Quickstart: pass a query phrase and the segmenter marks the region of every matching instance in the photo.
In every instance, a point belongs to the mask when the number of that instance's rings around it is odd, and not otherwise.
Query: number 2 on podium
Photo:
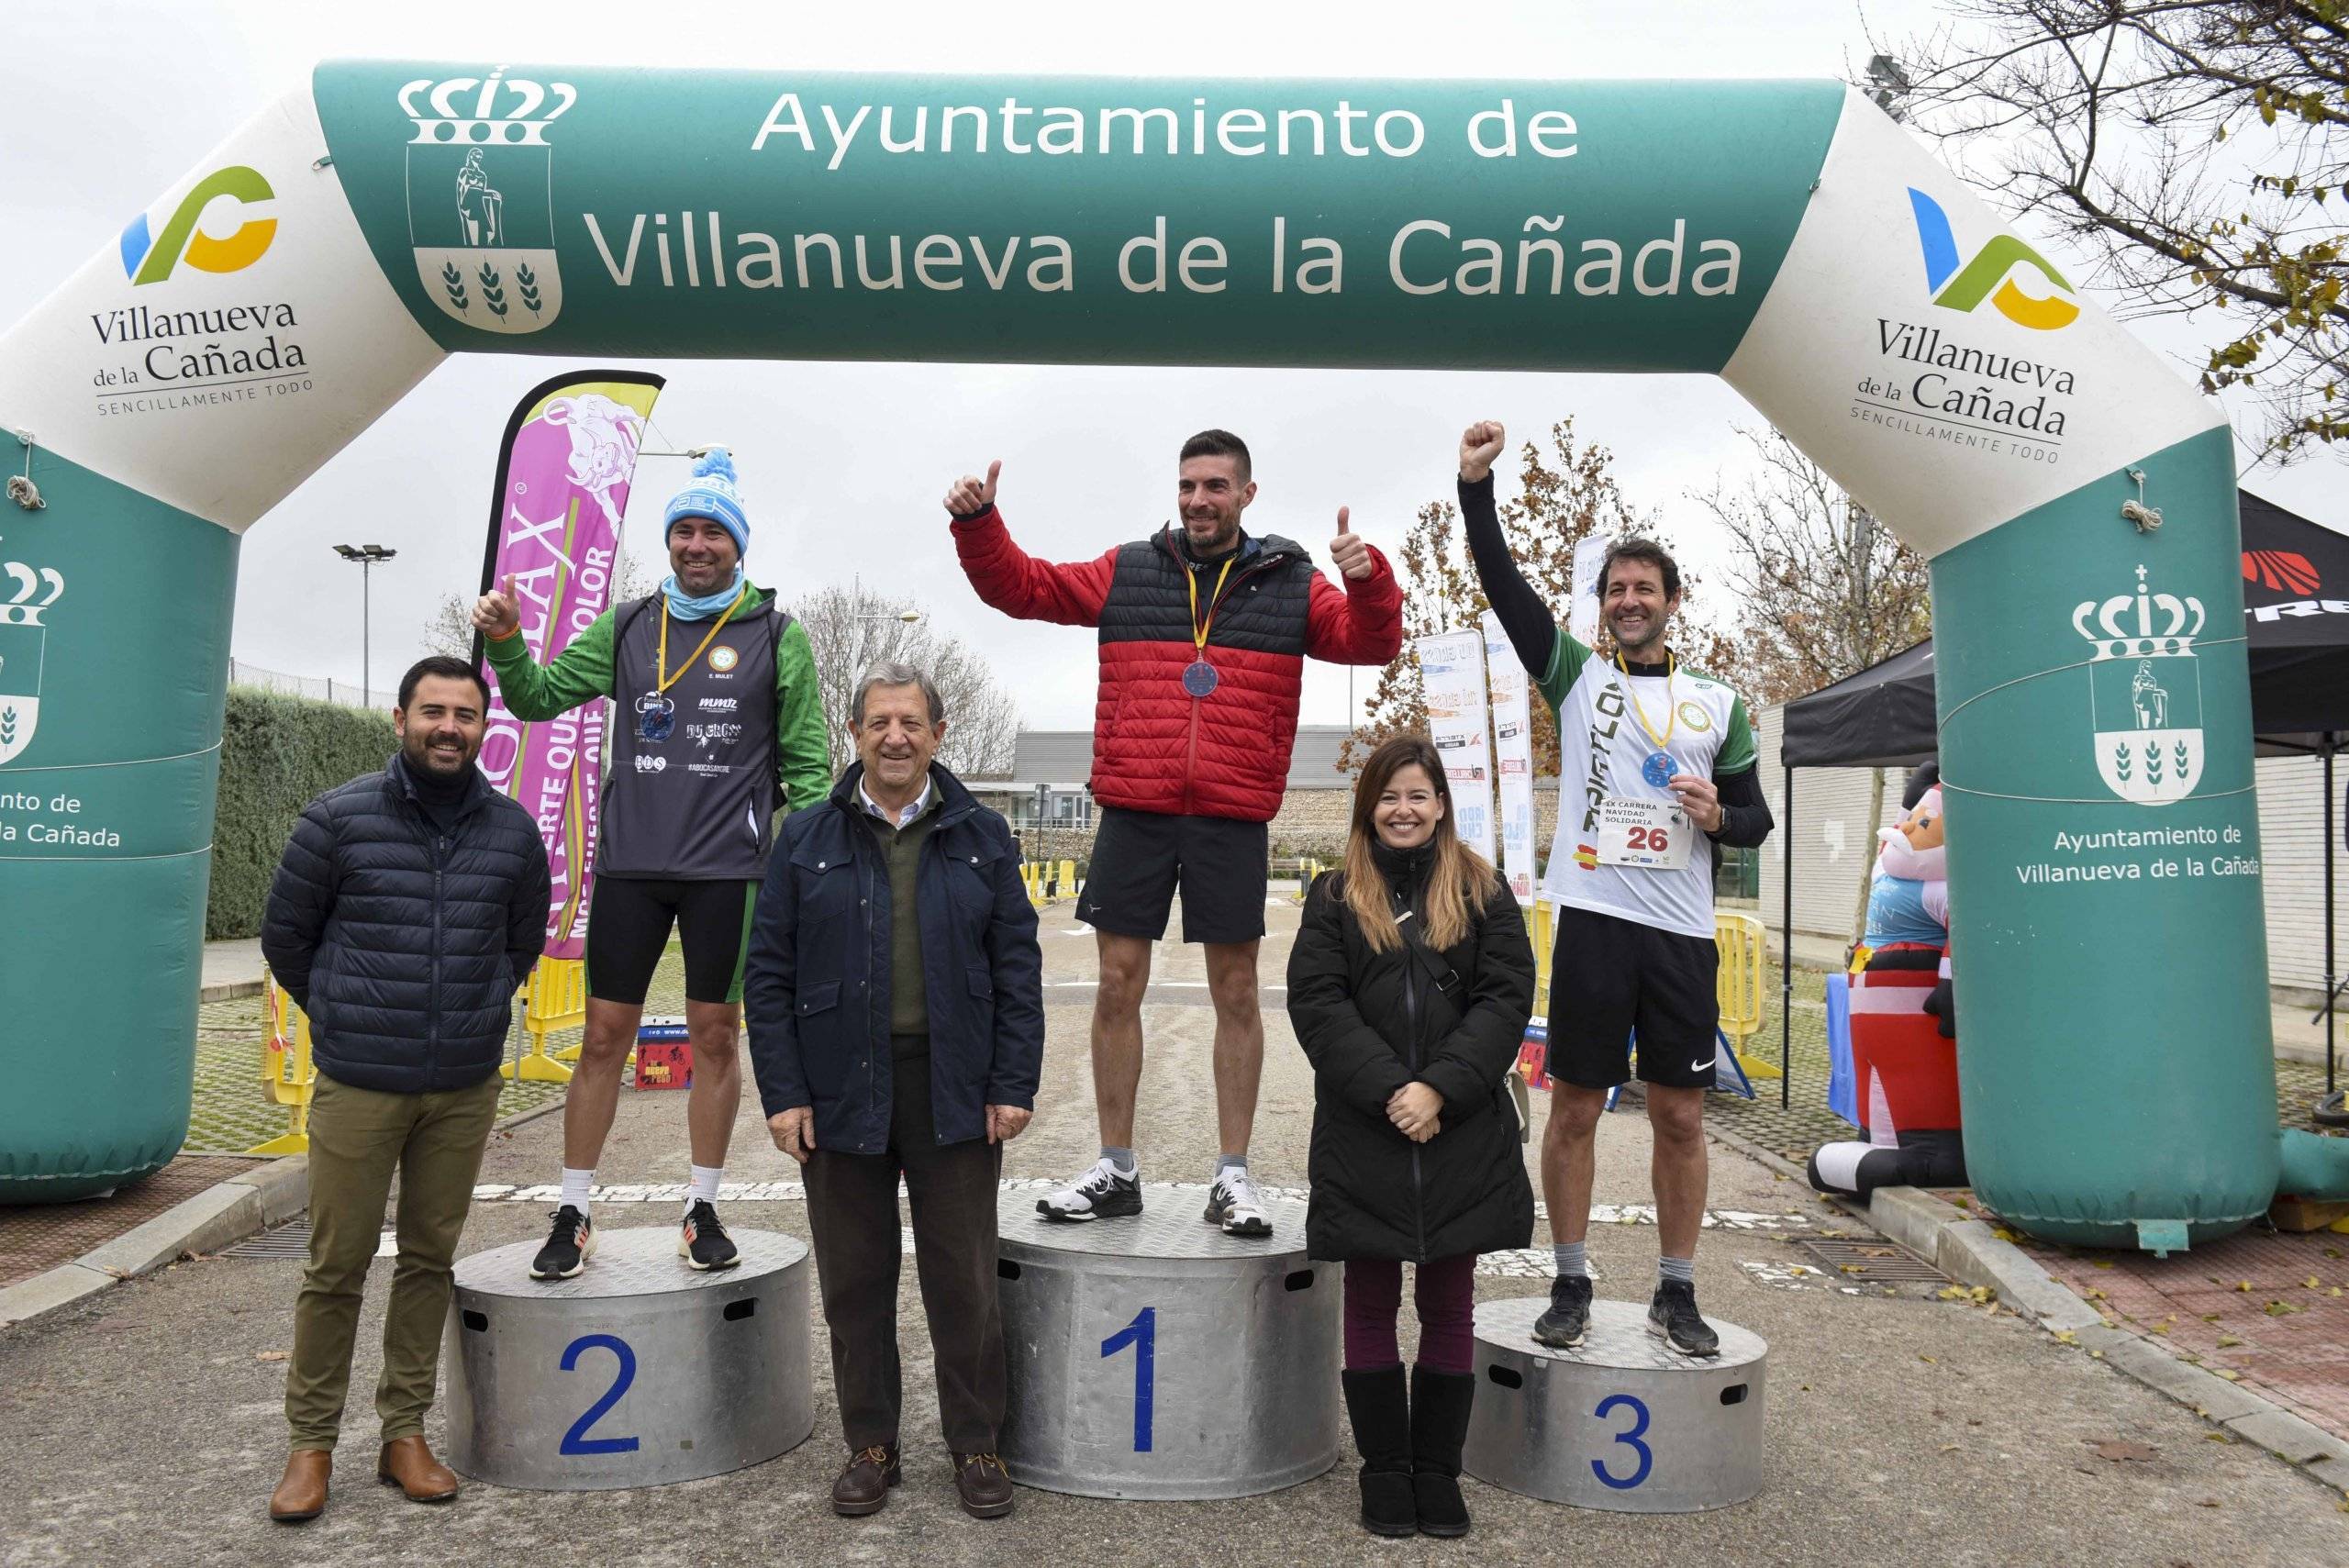
[[[607,1334],[589,1334],[572,1340],[562,1351],[560,1366],[566,1373],[575,1369],[584,1351],[599,1348],[612,1351],[618,1362],[617,1376],[606,1392],[583,1413],[560,1440],[559,1452],[564,1455],[587,1455],[637,1451],[640,1440],[634,1436],[620,1438],[588,1438],[584,1434],[625,1396],[637,1373],[637,1359],[631,1348],[620,1338]]]
[[[1136,1351],[1134,1395],[1134,1451],[1152,1451],[1154,1394],[1154,1361],[1155,1307],[1144,1307],[1129,1325],[1101,1342],[1101,1357],[1109,1359],[1130,1344]]]

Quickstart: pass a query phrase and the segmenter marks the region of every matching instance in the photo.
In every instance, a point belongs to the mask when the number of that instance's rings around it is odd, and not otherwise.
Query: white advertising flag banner
[[[1464,841],[1489,860],[1494,857],[1493,777],[1487,731],[1487,699],[1482,632],[1470,630],[1419,638],[1415,644],[1421,669],[1431,740],[1444,762],[1457,831]]]
[[[1494,742],[1493,753],[1498,786],[1498,866],[1519,902],[1531,904],[1535,889],[1535,819],[1533,793],[1530,679],[1508,642],[1497,617],[1487,610],[1481,619],[1488,670]]]
[[[1572,564],[1572,594],[1567,628],[1572,636],[1588,647],[1596,644],[1600,625],[1599,602],[1599,573],[1611,540],[1609,537],[1595,534],[1584,538],[1575,545]]]

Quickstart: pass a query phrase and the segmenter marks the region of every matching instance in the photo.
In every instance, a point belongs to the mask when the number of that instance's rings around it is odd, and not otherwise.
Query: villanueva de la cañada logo
[[[2164,805],[2188,797],[2202,775],[2204,754],[2196,639],[2204,625],[2205,608],[2198,598],[2152,592],[2145,565],[2137,566],[2135,591],[2080,603],[2073,612],[2073,627],[2094,649],[2088,665],[2092,740],[2099,775],[2116,795],[2138,805]]]
[[[396,98],[416,129],[406,148],[406,182],[408,225],[418,279],[426,294],[450,317],[483,330],[513,334],[535,332],[551,324],[561,312],[562,290],[554,245],[551,149],[546,130],[577,101],[573,85],[507,77],[502,65],[482,78],[418,79],[401,86]]]
[[[43,616],[64,594],[65,581],[59,569],[0,559],[0,767],[9,763],[31,744],[38,723],[46,649]]]
[[[135,286],[165,282],[181,263],[206,272],[231,273],[251,265],[266,252],[276,235],[277,220],[273,216],[246,217],[227,238],[216,238],[199,227],[208,206],[224,197],[242,207],[274,200],[274,190],[258,171],[240,164],[215,171],[188,192],[158,233],[152,229],[148,214],[142,212],[125,228],[117,243],[125,272]]]
[[[1912,186],[1908,190],[1935,306],[1965,313],[1974,312],[1987,298],[1996,310],[2013,323],[2034,330],[2052,331],[2069,325],[2080,314],[2078,306],[2068,298],[2026,295],[2009,275],[2019,263],[2035,270],[2046,282],[2068,295],[2075,291],[2057,269],[2032,247],[2009,234],[1996,234],[1963,266],[1948,215],[1935,199]]]

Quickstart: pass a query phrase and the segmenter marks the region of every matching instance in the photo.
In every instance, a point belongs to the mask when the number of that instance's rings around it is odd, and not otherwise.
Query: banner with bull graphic
[[[552,661],[611,606],[621,527],[641,439],[664,378],[642,372],[582,371],[553,378],[524,395],[507,424],[496,479],[482,583],[483,593],[511,578],[529,652],[541,663]],[[487,732],[478,763],[493,784],[531,810],[547,848],[552,881],[544,954],[560,959],[582,958],[589,911],[607,703],[593,701],[547,722],[525,723],[508,712],[491,670],[476,648],[476,662],[492,691]]]

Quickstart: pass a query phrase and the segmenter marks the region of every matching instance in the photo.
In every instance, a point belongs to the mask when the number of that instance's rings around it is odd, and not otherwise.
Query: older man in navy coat
[[[744,990],[755,1077],[776,1145],[805,1166],[810,1223],[849,1459],[832,1492],[835,1511],[852,1517],[877,1512],[898,1480],[901,1388],[896,1316],[901,1246],[896,1192],[902,1174],[910,1201],[917,1267],[935,1353],[941,1420],[961,1506],[980,1518],[1009,1513],[1013,1492],[996,1448],[1007,1400],[1005,1352],[996,1291],[996,1196],[1003,1143],[1027,1127],[1040,1075],[1043,1030],[1037,926],[1008,826],[934,760],[948,722],[935,684],[911,665],[878,663],[859,682],[851,713],[859,757],[825,801],[786,819],[756,907]]]

